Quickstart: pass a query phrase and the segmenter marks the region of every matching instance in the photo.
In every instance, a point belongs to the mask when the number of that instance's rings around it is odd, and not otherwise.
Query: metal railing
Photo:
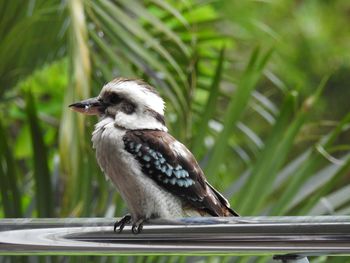
[[[131,234],[130,227],[126,226],[122,233],[113,233],[113,225],[116,219],[96,218],[32,219],[0,219],[0,255],[31,255],[35,254],[66,255],[137,255],[160,254],[169,255],[173,254],[190,255],[270,255],[285,262],[292,260],[303,262],[308,262],[306,256],[317,255],[350,255],[350,216],[320,216],[318,217],[276,217],[186,218],[172,221],[166,220],[154,220],[144,225],[143,231],[137,235]]]

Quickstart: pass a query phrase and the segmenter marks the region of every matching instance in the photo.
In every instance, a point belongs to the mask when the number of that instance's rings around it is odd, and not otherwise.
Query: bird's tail
[[[240,216],[236,211],[229,207],[226,207],[229,212],[226,216],[235,216],[239,217]]]
[[[239,214],[231,208],[230,209],[230,205],[227,199],[219,192],[212,186],[207,182],[206,183],[213,192],[220,202],[224,207],[225,212],[224,210],[223,216],[239,216]]]

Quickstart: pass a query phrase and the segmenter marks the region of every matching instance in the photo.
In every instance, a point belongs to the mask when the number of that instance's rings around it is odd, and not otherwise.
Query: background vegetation
[[[71,112],[67,107],[71,102],[98,94],[103,84],[118,76],[142,78],[155,86],[167,101],[167,122],[172,134],[187,145],[195,154],[211,183],[228,197],[233,207],[243,215],[348,215],[350,211],[350,142],[349,138],[350,106],[350,35],[348,29],[350,22],[350,3],[346,0],[225,1],[99,0],[40,0],[14,1],[0,0],[0,217],[111,217],[124,215],[126,209],[120,197],[106,181],[96,163],[90,140],[90,134],[97,119],[84,117]],[[218,258],[161,257],[162,262],[214,261]],[[90,258],[91,262],[118,262],[127,258]],[[156,257],[139,257],[130,260],[154,263]],[[60,262],[86,261],[86,258],[61,258]],[[338,259],[314,258],[316,263]],[[246,258],[225,258],[229,261],[245,261]],[[7,262],[8,258],[1,257],[0,262]]]

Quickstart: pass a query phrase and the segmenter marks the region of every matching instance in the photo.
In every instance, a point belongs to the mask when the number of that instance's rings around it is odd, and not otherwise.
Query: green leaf
[[[329,135],[322,140],[319,144],[314,147],[310,157],[308,161],[303,164],[296,172],[288,183],[288,187],[283,193],[274,206],[271,212],[277,215],[281,215],[285,214],[288,210],[294,197],[295,193],[298,192],[303,181],[316,171],[319,166],[324,160],[324,156],[319,152],[318,148],[322,148],[326,150],[331,147],[335,140],[346,126],[350,123],[350,113],[343,118],[343,119]]]
[[[216,105],[220,92],[220,84],[223,71],[223,66],[225,54],[225,48],[223,47],[220,52],[217,60],[217,64],[214,75],[212,79],[212,82],[209,89],[209,96],[204,107],[204,110],[201,115],[201,119],[198,127],[198,131],[195,140],[193,148],[193,152],[196,156],[202,147],[204,138],[205,138],[209,120],[212,118],[216,110]]]
[[[249,63],[238,84],[237,89],[232,96],[232,98],[225,114],[223,122],[224,127],[218,136],[216,143],[207,165],[205,168],[205,171],[208,177],[212,176],[216,173],[218,169],[218,165],[223,158],[226,154],[228,148],[227,143],[235,125],[244,111],[248,104],[248,101],[252,92],[261,76],[263,68],[271,55],[272,51],[271,49],[264,53],[260,53],[258,47],[252,54]]]
[[[20,193],[20,189],[18,184],[17,171],[14,157],[8,143],[9,139],[7,134],[3,125],[2,119],[0,117],[0,183],[0,188],[3,207],[4,213],[6,217],[22,217],[22,205]]]
[[[187,21],[178,9],[175,8],[171,5],[165,1],[159,0],[151,0],[154,4],[159,6],[161,9],[165,10],[171,14],[171,17],[175,17],[183,26],[188,27],[189,25]]]
[[[290,211],[301,203],[305,204],[295,212],[293,214],[303,215],[307,214],[310,210],[322,197],[328,193],[333,189],[335,189],[350,169],[350,153],[345,158],[338,159],[336,163],[332,163],[314,174],[309,180],[307,180],[288,207],[285,211]]]
[[[181,50],[185,56],[189,57],[190,55],[189,47],[182,41],[178,34],[172,30],[169,26],[160,19],[154,15],[142,5],[137,1],[124,0],[123,3],[125,8],[134,13],[139,17],[145,19],[150,25],[147,27],[152,30],[157,30],[162,33],[163,33],[166,38],[175,43],[176,43]],[[167,6],[166,2],[165,5]]]
[[[350,185],[348,184],[336,190],[326,196],[325,196],[320,200],[317,203],[311,210],[308,215],[318,215],[337,214],[344,215],[349,214],[350,211],[349,206],[342,208],[350,202]],[[339,212],[337,213],[334,212],[338,210]]]
[[[104,0],[99,0],[100,7],[103,8],[104,12],[112,17],[119,17],[118,22],[132,34],[143,42],[146,48],[153,49],[171,65],[177,73],[177,74],[182,80],[182,84],[186,85],[186,81],[184,78],[185,75],[182,69],[176,61],[166,49],[161,45],[147,32],[133,19],[128,16],[120,9],[115,5],[108,1]]]
[[[291,93],[286,99],[279,114],[268,139],[262,152],[258,155],[257,160],[253,167],[250,175],[246,184],[237,197],[240,213],[252,215],[257,212],[258,207],[259,207],[268,193],[269,189],[272,185],[274,173],[269,170],[274,169],[276,173],[283,161],[285,158],[299,124],[302,120],[301,115],[290,130],[289,132],[290,136],[286,139],[285,135],[288,131],[287,127],[294,112],[293,107],[295,103],[295,94]],[[284,143],[280,144],[284,137]],[[264,189],[264,191],[260,191],[260,189]],[[275,158],[279,158],[276,161]]]
[[[54,209],[52,190],[51,177],[49,169],[48,158],[48,154],[46,146],[43,139],[43,133],[39,123],[38,115],[34,99],[30,91],[28,91],[26,95],[26,108],[25,108],[29,125],[30,125],[30,130],[32,142],[33,156],[34,168],[35,192],[36,204],[38,211],[38,217],[52,217]]]

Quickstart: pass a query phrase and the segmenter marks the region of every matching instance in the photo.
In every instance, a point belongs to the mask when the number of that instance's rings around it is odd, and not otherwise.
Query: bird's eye
[[[121,102],[122,100],[122,98],[116,94],[114,94],[114,93],[110,95],[109,98],[109,102],[112,104],[117,104]]]

